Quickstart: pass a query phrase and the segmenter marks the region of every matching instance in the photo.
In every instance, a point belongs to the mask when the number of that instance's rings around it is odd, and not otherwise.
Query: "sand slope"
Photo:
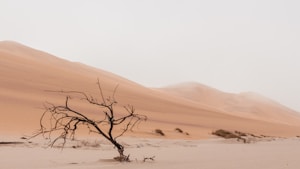
[[[188,82],[161,88],[160,90],[179,96],[195,102],[205,104],[214,107],[216,107],[222,111],[233,115],[247,118],[251,118],[270,121],[271,122],[299,125],[299,113],[288,108],[270,99],[256,93],[250,92],[246,92],[237,94],[231,93],[226,93],[210,87],[205,85],[194,82]]]
[[[14,42],[5,41],[0,43],[0,132],[4,134],[23,134],[33,131],[39,127],[39,118],[43,112],[43,103],[47,101],[55,103],[62,103],[65,98],[54,93],[45,92],[45,90],[75,90],[87,92],[93,95],[97,95],[98,91],[96,85],[97,78],[99,78],[105,94],[110,95],[117,83],[119,86],[116,97],[120,105],[133,104],[139,112],[148,116],[150,121],[142,125],[139,132],[140,136],[146,136],[155,137],[152,131],[157,128],[164,130],[169,138],[201,138],[210,136],[211,131],[216,129],[223,128],[233,130],[238,130],[260,134],[284,136],[294,136],[300,133],[300,127],[295,125],[300,123],[299,117],[295,112],[275,103],[266,103],[257,100],[253,100],[249,95],[228,96],[217,92],[206,95],[207,100],[197,100],[197,98],[203,98],[201,93],[180,92],[185,87],[180,87],[170,91],[147,88],[121,77],[108,72],[85,65],[64,60],[47,53],[30,48]],[[183,135],[173,131],[178,127],[190,133],[190,136]],[[89,112],[89,116],[98,116],[97,112]],[[241,102],[241,104],[228,104],[228,102]],[[255,105],[255,113],[252,105]]]

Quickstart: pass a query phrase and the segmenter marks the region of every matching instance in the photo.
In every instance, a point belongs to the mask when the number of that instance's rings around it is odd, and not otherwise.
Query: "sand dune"
[[[39,127],[39,119],[43,111],[43,103],[47,101],[55,103],[61,103],[65,100],[63,96],[53,93],[46,92],[45,90],[74,90],[83,91],[95,95],[99,94],[96,85],[96,81],[98,77],[104,90],[105,95],[110,95],[117,83],[119,86],[116,97],[120,105],[132,104],[136,110],[148,116],[149,121],[142,125],[137,134],[144,137],[156,137],[152,132],[157,128],[164,130],[168,138],[199,138],[210,137],[212,130],[222,128],[232,130],[237,130],[259,134],[282,136],[294,136],[300,134],[300,127],[296,125],[300,123],[299,117],[297,113],[274,102],[264,101],[253,99],[253,95],[245,94],[241,94],[235,95],[223,93],[216,90],[204,87],[198,91],[199,86],[194,87],[178,86],[166,89],[150,89],[121,77],[103,70],[95,68],[85,65],[64,60],[47,53],[30,48],[15,42],[5,41],[0,43],[0,113],[1,117],[0,122],[0,132],[4,134],[23,134],[32,132]],[[173,131],[178,127],[188,132],[189,136],[179,134]],[[88,115],[97,116],[97,112],[92,112]]]
[[[252,118],[260,120],[266,120],[270,122],[290,124],[299,125],[299,113],[288,108],[270,99],[256,93],[250,92],[246,92],[237,94],[231,93],[226,93],[210,87],[194,82],[190,82],[186,83],[183,83],[162,88],[160,90],[188,99],[197,103],[200,103],[219,108],[221,111],[237,116],[248,118]]]

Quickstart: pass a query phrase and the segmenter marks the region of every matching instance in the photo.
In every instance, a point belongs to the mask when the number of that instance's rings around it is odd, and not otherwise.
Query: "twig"
[[[156,160],[154,158],[156,157],[154,156],[151,157],[144,157],[143,162],[146,162],[147,160],[152,161]]]

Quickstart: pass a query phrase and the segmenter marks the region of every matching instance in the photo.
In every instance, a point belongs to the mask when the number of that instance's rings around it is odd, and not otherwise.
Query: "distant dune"
[[[299,125],[299,113],[288,108],[274,101],[259,94],[251,92],[246,92],[238,94],[230,93],[226,93],[218,90],[198,83],[192,82],[187,82],[179,84],[170,86],[160,89],[174,95],[185,98],[192,101],[196,103],[201,103],[209,106],[216,107],[222,111],[232,115],[248,118],[251,118],[259,120],[263,120],[271,122],[289,124]]]
[[[7,41],[2,41],[0,47],[0,133],[7,134],[27,134],[39,128],[39,119],[43,111],[43,105],[45,101],[56,103],[63,103],[64,97],[58,94],[46,92],[45,90],[75,90],[87,92],[94,95],[99,94],[95,83],[98,77],[104,90],[105,95],[110,96],[115,86],[119,85],[116,98],[121,106],[129,104],[133,105],[140,113],[148,116],[149,121],[141,125],[137,133],[141,137],[156,137],[152,132],[158,128],[164,130],[167,138],[203,138],[210,137],[212,131],[221,128],[231,130],[236,130],[258,134],[272,135],[277,136],[295,136],[300,134],[300,118],[298,113],[275,102],[256,94],[250,93],[235,94],[225,93],[203,85],[195,83],[188,83],[176,85],[161,89],[154,89],[148,88],[106,71],[85,65],[64,60],[47,53],[30,48],[15,42]],[[189,136],[184,135],[174,132],[174,128],[180,128],[190,134]],[[89,115],[95,117],[99,116],[96,111],[90,111]],[[87,107],[83,110],[89,110]]]

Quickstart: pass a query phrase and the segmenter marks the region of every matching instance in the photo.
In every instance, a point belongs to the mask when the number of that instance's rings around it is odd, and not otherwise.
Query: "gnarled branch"
[[[48,134],[47,137],[48,138],[54,137],[54,140],[50,140],[50,146],[52,146],[59,140],[63,140],[63,148],[68,138],[69,139],[73,139],[77,131],[80,126],[85,126],[90,132],[99,134],[112,143],[117,149],[119,153],[120,157],[119,159],[125,159],[129,160],[128,157],[124,155],[124,146],[117,141],[117,138],[121,137],[129,130],[130,130],[142,121],[146,121],[148,117],[136,113],[134,107],[130,105],[124,107],[126,114],[122,116],[119,115],[122,113],[114,113],[114,106],[118,103],[115,99],[115,94],[118,86],[115,87],[113,92],[112,97],[105,98],[99,81],[98,79],[97,85],[100,95],[101,102],[98,102],[98,99],[96,97],[88,95],[87,93],[78,91],[47,91],[52,92],[60,93],[65,95],[65,101],[63,105],[57,105],[49,103],[45,104],[45,110],[40,119],[40,130],[32,137],[35,137],[39,135],[43,135]],[[85,113],[79,111],[73,108],[70,104],[70,101],[74,98],[92,105],[98,106],[103,110],[102,113],[103,118],[99,120],[95,120],[90,117]],[[113,131],[118,130],[114,127],[122,125],[123,129],[117,134]],[[108,125],[108,129],[105,129],[104,125]],[[119,116],[117,118],[116,114],[118,114]],[[55,137],[52,135],[55,133]],[[48,120],[48,123],[45,122]]]

